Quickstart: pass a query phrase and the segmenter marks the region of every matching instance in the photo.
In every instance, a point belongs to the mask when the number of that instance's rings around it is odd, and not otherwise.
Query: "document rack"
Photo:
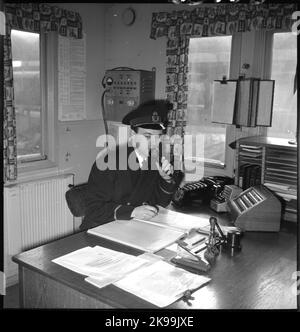
[[[273,103],[275,80],[252,78],[247,78],[241,77],[237,80],[215,80],[213,90],[212,117],[212,122],[219,123],[234,124],[237,126],[253,127],[260,126],[270,127],[272,123]]]
[[[268,189],[262,185],[251,187],[244,191],[237,197],[234,199],[229,201],[228,204],[235,225],[245,231],[263,231],[278,232],[280,228],[281,210],[281,204],[277,197]]]
[[[297,159],[297,145],[289,143],[288,139],[259,136],[241,138],[237,141],[236,158],[236,163],[235,184],[244,190],[250,187],[262,184],[267,187],[281,200],[282,206],[282,219],[288,221],[297,222],[297,178],[298,174]]]

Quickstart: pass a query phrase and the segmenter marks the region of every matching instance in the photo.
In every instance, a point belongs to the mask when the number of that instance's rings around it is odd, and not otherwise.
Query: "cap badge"
[[[160,117],[156,111],[154,113],[153,111],[152,117],[152,121],[153,123],[157,123],[160,122]]]

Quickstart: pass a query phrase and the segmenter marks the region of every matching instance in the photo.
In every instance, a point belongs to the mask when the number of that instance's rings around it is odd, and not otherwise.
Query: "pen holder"
[[[240,251],[241,249],[240,238],[241,240],[241,232],[234,230],[228,231],[226,239],[226,240],[223,244],[222,249],[226,249],[224,250],[230,252],[231,256],[235,255],[233,254]]]
[[[220,252],[219,245],[211,245],[208,243],[207,242],[207,247],[204,253],[204,256],[207,261],[211,264],[213,264],[214,263],[216,258],[219,254]]]

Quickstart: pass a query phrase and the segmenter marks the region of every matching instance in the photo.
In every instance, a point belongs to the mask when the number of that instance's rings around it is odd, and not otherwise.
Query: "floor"
[[[6,308],[19,308],[19,287],[17,283],[16,285],[9,287],[6,290],[6,295],[4,296],[3,307]]]

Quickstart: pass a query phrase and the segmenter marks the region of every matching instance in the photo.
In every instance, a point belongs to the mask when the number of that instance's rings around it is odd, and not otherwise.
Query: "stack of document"
[[[159,206],[159,213],[154,217],[148,221],[143,221],[146,222],[153,223],[164,227],[173,229],[181,231],[187,232],[194,228],[201,230],[201,232],[209,234],[210,226],[209,219],[206,217],[201,217],[193,216],[189,214],[182,213],[170,210]]]
[[[204,233],[209,234],[210,225],[208,218],[198,217],[176,212],[160,207],[159,208],[159,213],[150,220],[133,219],[131,220],[119,220],[104,224],[88,230],[88,233],[114,241],[147,252],[156,252],[170,245],[179,239],[183,237],[193,228],[201,229]]]
[[[165,307],[179,299],[184,295],[186,291],[194,291],[209,282],[210,278],[194,274],[172,265],[164,261],[158,256],[152,254],[146,253],[140,256],[134,256],[123,253],[98,246],[93,247],[86,247],[52,260],[53,262],[58,264],[73,271],[87,276],[84,280],[99,288],[112,284],[145,300],[159,307]]]
[[[143,299],[159,307],[164,307],[169,305],[184,296],[186,291],[194,291],[209,282],[210,278],[188,272],[163,261],[159,261],[147,266],[142,267],[118,281],[114,283],[114,285]]]
[[[134,220],[119,220],[104,224],[88,230],[88,233],[108,239],[143,251],[152,253],[160,250],[173,243],[184,236],[185,232],[166,228],[164,227],[133,219]]]
[[[139,265],[139,263],[137,268],[134,263],[131,268],[130,266],[123,268],[122,274],[118,273],[117,274],[114,278],[114,280],[111,279],[110,282],[111,283],[115,282],[121,279],[130,273],[131,272],[139,268],[139,267],[151,265],[151,264],[160,260],[162,260],[162,257],[149,253],[145,253],[137,257],[140,262],[145,261]],[[108,279],[102,279],[104,278],[91,275],[84,279],[86,281],[90,283],[99,288],[101,288],[105,286],[104,282],[109,281]],[[125,272],[127,268],[127,274]]]
[[[52,260],[53,262],[69,269],[73,271],[90,277],[97,280],[97,287],[103,287],[115,281],[120,279],[125,275],[146,264],[149,264],[149,260],[105,248],[98,246],[93,247],[86,247]]]
[[[276,192],[276,194],[282,197],[287,201],[289,201],[293,199],[297,199],[297,190],[288,185],[282,185],[275,183],[269,183],[265,182],[264,185],[274,192]]]

